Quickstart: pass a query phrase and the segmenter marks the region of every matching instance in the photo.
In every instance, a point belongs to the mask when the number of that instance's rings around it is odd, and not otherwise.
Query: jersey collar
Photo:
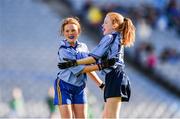
[[[65,40],[65,46],[75,48],[81,43],[77,40],[75,43],[75,46],[71,46],[69,42],[65,39],[64,42]]]

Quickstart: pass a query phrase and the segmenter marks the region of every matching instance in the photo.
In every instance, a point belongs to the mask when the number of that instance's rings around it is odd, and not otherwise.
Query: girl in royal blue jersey
[[[129,101],[131,92],[129,79],[125,72],[124,67],[125,67],[124,60],[124,47],[128,46],[132,46],[135,40],[135,28],[131,20],[128,18],[123,17],[121,14],[114,12],[108,12],[104,20],[104,22],[102,26],[103,28],[103,33],[104,37],[102,38],[100,42],[89,55],[90,56],[83,59],[64,62],[59,63],[58,66],[61,69],[82,64],[89,64],[98,63],[95,65],[89,65],[85,67],[81,73],[97,70],[101,70],[102,68],[105,75],[105,82],[104,97],[105,103],[103,117],[106,118],[119,118],[120,109],[121,105],[121,102],[128,101]],[[101,60],[101,62],[105,62],[105,64],[98,64],[99,60]],[[115,61],[115,63],[111,63],[111,61]],[[103,84],[99,87],[103,87],[104,85]],[[111,60],[111,59],[115,59],[116,60]]]
[[[54,84],[55,93],[54,102],[55,105],[59,105],[60,114],[62,118],[74,118],[72,117],[79,118],[87,118],[87,99],[86,94],[84,90],[86,86],[86,82],[87,78],[86,74],[88,74],[96,83],[99,87],[102,83],[102,82],[96,74],[95,72],[89,72],[85,74],[86,73],[83,74],[81,73],[85,66],[86,65],[81,65],[77,66],[65,69],[60,69]],[[73,18],[70,17],[63,20],[61,27],[61,32],[63,35],[65,39],[61,40],[60,43],[58,54],[59,58],[59,61],[62,62],[66,59],[76,60],[80,59],[85,58],[87,57],[89,52],[87,47],[85,44],[78,41],[78,38],[80,34],[81,30],[80,24],[77,19]]]

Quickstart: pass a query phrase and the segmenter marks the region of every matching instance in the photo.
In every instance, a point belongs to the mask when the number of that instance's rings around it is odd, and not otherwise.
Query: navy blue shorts
[[[116,97],[121,97],[121,101],[123,102],[124,101],[129,101],[131,92],[131,88],[129,79],[125,72],[124,73],[124,68],[123,68],[120,66],[116,67],[118,68],[112,69],[112,71],[106,74],[105,81],[106,87],[105,85],[104,97],[105,103],[107,98]]]
[[[54,86],[55,93],[54,100],[54,105],[72,104],[83,104],[87,103],[87,98],[84,90],[85,86],[85,85],[79,87],[65,82],[64,81],[57,78],[55,81]]]

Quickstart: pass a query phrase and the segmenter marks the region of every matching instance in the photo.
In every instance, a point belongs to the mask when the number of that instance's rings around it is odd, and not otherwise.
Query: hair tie
[[[124,21],[127,21],[127,19],[128,18],[124,17]]]

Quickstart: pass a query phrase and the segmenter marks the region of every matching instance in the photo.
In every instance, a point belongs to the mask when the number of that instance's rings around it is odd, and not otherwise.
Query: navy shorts
[[[84,90],[85,86],[85,85],[78,87],[79,86],[75,86],[71,84],[67,83],[62,80],[57,78],[55,81],[54,86],[55,93],[54,100],[54,105],[58,105],[71,104],[83,104],[87,103],[87,98]]]
[[[112,71],[106,74],[105,81],[106,87],[105,85],[104,97],[105,103],[107,98],[116,97],[121,97],[121,101],[123,102],[125,101],[129,101],[130,97],[131,91],[130,81],[128,77],[124,71],[124,70],[125,69],[120,66],[116,67],[118,68],[112,69]]]

